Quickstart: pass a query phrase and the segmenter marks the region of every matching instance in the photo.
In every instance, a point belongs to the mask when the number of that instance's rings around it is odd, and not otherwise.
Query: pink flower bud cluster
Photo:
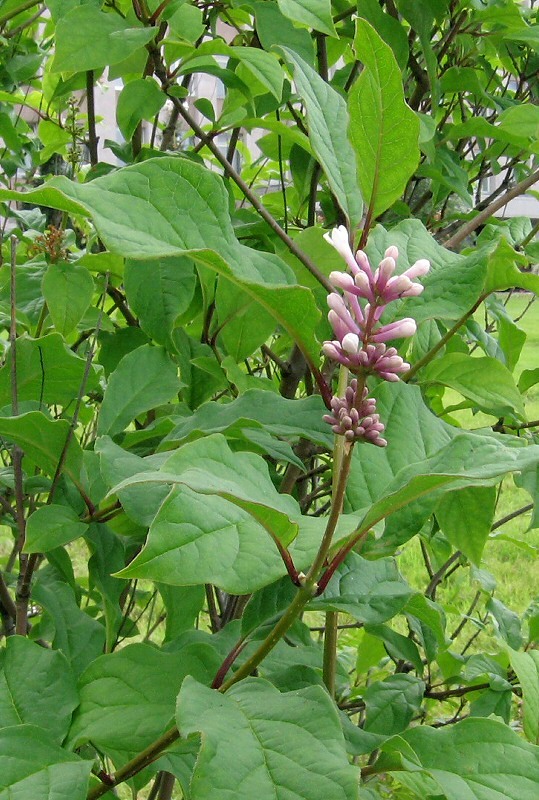
[[[361,391],[361,397],[357,397],[358,393],[357,380],[353,379],[346,390],[344,398],[333,397],[331,401],[332,414],[324,415],[323,420],[331,425],[334,432],[344,436],[347,441],[352,442],[358,440],[369,442],[380,447],[385,447],[387,442],[381,435],[384,430],[384,426],[376,412],[376,402],[374,398],[368,398],[368,391],[366,387]]]
[[[387,249],[377,269],[373,271],[365,253],[359,249],[354,256],[349,244],[345,226],[341,226],[324,237],[343,257],[351,273],[333,271],[329,276],[331,283],[344,293],[333,292],[328,295],[329,312],[328,317],[337,338],[323,343],[323,351],[326,356],[346,366],[353,372],[375,373],[385,380],[399,381],[399,373],[405,372],[410,368],[393,347],[387,347],[385,343],[390,340],[412,336],[416,330],[416,322],[408,317],[386,325],[380,324],[380,319],[388,303],[400,298],[419,296],[424,287],[412,279],[425,275],[431,266],[427,260],[420,259],[401,275],[394,276],[399,249],[393,246]]]

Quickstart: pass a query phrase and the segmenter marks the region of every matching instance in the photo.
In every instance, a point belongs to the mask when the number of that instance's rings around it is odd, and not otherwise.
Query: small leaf
[[[372,561],[367,561],[357,554],[351,553],[337,571],[323,594],[308,606],[313,609],[342,611],[350,615],[359,622],[376,625],[388,620],[400,612],[414,592],[399,573],[394,559],[389,558]]]
[[[402,674],[395,674],[381,681],[377,681],[370,685],[363,694],[366,707],[366,716],[364,729],[369,732],[391,736],[405,730],[420,709],[425,689],[425,683],[412,675]]]
[[[116,113],[117,124],[126,141],[131,139],[139,123],[143,120],[151,120],[161,110],[167,98],[154,80],[150,78],[140,78],[129,82],[123,88],[117,100]]]
[[[64,263],[50,264],[43,278],[43,294],[53,323],[58,332],[65,336],[70,333],[78,324],[84,315],[90,304],[94,289],[94,281],[86,268],[78,264]]]
[[[330,0],[277,0],[279,8],[283,15],[294,21],[315,29],[330,36],[337,36],[332,19]]]
[[[80,521],[78,516],[72,508],[65,506],[50,504],[37,509],[28,517],[26,529],[26,538],[23,552],[30,553],[42,553],[68,543],[84,535],[89,526]]]
[[[476,565],[480,565],[483,550],[489,535],[494,515],[497,499],[497,491],[495,487],[469,487],[453,492],[448,492],[442,499],[436,511],[436,516],[442,530],[451,543]]]
[[[535,744],[539,744],[539,653],[536,649],[525,653],[509,649],[509,656],[511,665],[517,676],[522,689],[524,706],[523,722],[524,732],[528,739]]]
[[[113,436],[121,431],[137,416],[171,400],[181,387],[177,372],[177,368],[164,349],[144,345],[124,356],[110,377],[104,395],[98,422],[98,435],[106,434]]]
[[[486,610],[489,611],[493,619],[497,630],[500,636],[512,649],[517,650],[522,646],[521,622],[519,616],[513,611],[508,608],[500,601],[491,597],[486,605]]]
[[[25,451],[25,457],[51,477],[54,476],[71,432],[71,425],[66,419],[52,420],[39,411],[34,411],[14,417],[0,417],[0,435],[17,444]],[[83,456],[81,447],[76,438],[71,435],[65,458],[63,470],[74,482],[78,482]]]
[[[182,686],[177,703],[177,724],[182,736],[202,731],[202,742],[191,782],[191,800],[209,800],[219,794],[241,800],[276,797],[300,800],[356,800],[358,793],[357,769],[349,765],[338,716],[327,694],[318,686],[283,694],[265,681],[248,678],[223,695],[206,688],[187,677]],[[230,770],[231,760],[235,766]]]

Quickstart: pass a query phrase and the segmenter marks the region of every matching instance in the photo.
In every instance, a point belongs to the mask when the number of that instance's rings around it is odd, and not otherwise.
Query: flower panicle
[[[374,374],[386,381],[399,381],[401,374],[407,372],[410,367],[392,346],[385,344],[391,340],[412,337],[416,331],[416,322],[411,318],[405,318],[381,325],[380,320],[387,305],[397,299],[420,296],[424,287],[414,280],[429,273],[430,263],[425,259],[420,259],[398,276],[394,274],[399,253],[396,246],[388,247],[378,267],[374,271],[365,252],[359,250],[354,254],[350,246],[347,230],[343,225],[323,236],[339,253],[348,267],[349,272],[331,271],[329,278],[336,290],[329,294],[327,300],[329,308],[328,318],[336,338],[323,343],[323,354],[349,369],[353,374],[362,376],[361,386],[367,374]],[[361,440],[383,447],[388,443],[381,435],[384,429],[376,410],[376,403],[365,388],[359,393],[357,380],[353,379],[342,398],[332,397],[331,413],[324,417],[336,433],[342,435],[350,442]]]

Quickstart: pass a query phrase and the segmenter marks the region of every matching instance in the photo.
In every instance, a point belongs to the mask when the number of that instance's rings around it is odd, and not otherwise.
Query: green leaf
[[[72,588],[41,569],[32,591],[32,598],[45,609],[48,622],[52,624],[52,642],[55,649],[61,650],[77,675],[81,673],[89,663],[102,653],[105,640],[105,628],[78,607]]]
[[[37,509],[28,517],[26,529],[26,538],[23,552],[30,553],[42,553],[68,543],[84,535],[88,526],[80,521],[78,516],[72,508],[65,506],[50,504]]]
[[[296,502],[290,497],[277,492],[270,478],[267,465],[260,456],[249,453],[241,453],[232,451],[223,435],[215,434],[183,446],[164,463],[160,472],[146,473],[129,478],[114,488],[113,493],[135,484],[148,482],[182,484],[201,494],[217,495],[245,510],[275,538],[279,539],[285,546],[291,543],[297,534],[298,526],[294,519],[299,516],[299,509]]]
[[[331,4],[330,0],[277,0],[279,8],[283,15],[294,21],[315,29],[330,36],[337,36],[333,23],[331,11]]]
[[[143,330],[158,344],[166,346],[170,341],[170,336],[176,320],[189,306],[192,300],[196,284],[196,277],[193,260],[182,257],[173,257],[153,260],[126,260],[124,283],[129,306],[138,317]]]
[[[43,278],[43,293],[50,316],[57,331],[64,336],[70,333],[79,323],[91,302],[94,289],[94,281],[86,268],[78,264],[66,263],[50,264]]]
[[[488,357],[476,358],[464,353],[450,353],[431,362],[420,373],[421,382],[427,384],[432,383],[439,384],[452,388],[474,403],[478,408],[486,413],[499,417],[513,414],[523,419],[526,417],[521,395],[509,370],[496,359]],[[482,380],[476,379],[479,374]]]
[[[261,345],[269,339],[275,328],[275,322],[272,316],[264,310],[247,295],[238,296],[237,287],[227,280],[218,282],[215,300],[218,318],[218,342],[223,344],[228,354],[238,363],[248,357]]]
[[[363,694],[366,707],[366,715],[364,729],[369,732],[387,736],[391,736],[405,730],[420,709],[425,689],[425,683],[412,675],[402,674],[396,674],[382,680],[372,683]]]
[[[52,743],[48,731],[32,725],[23,725],[0,730],[0,800],[15,800],[15,798],[32,798],[32,800],[56,800],[61,797],[69,797],[69,800],[86,800],[88,781],[93,764],[93,761],[83,761],[77,756]]]
[[[248,678],[223,695],[201,686],[187,677],[179,694],[176,715],[178,727],[182,735],[203,732],[202,741],[191,783],[191,800],[209,800],[219,794],[241,800],[250,800],[254,797],[282,797],[291,800],[356,800],[358,793],[357,769],[348,764],[342,732],[336,711],[326,692],[318,686],[283,694],[265,681]],[[230,771],[231,759],[236,766]]]
[[[9,636],[6,640],[2,661],[2,671],[0,675],[0,728],[28,723],[45,729],[50,740],[61,744],[70,726],[72,713],[79,703],[76,681],[64,656],[59,652],[46,649],[24,637],[18,636]]]
[[[486,609],[492,616],[496,630],[500,636],[512,649],[517,650],[522,646],[522,641],[521,622],[519,617],[515,612],[508,608],[500,601],[495,598],[491,597],[486,605]]]
[[[312,38],[308,30],[296,26],[286,16],[282,14],[277,4],[262,2],[254,2],[254,6],[257,35],[264,49],[268,52],[275,45],[288,47],[295,52],[310,65],[314,65],[314,47]]]
[[[418,323],[431,319],[454,323],[470,310],[484,290],[487,267],[486,256],[481,252],[473,252],[468,258],[456,254],[439,245],[419,220],[405,220],[389,230],[377,225],[370,233],[366,251],[373,265],[377,266],[384,256],[385,251],[391,244],[399,248],[399,257],[397,263],[397,272],[403,272],[419,259],[427,258],[432,266],[429,272],[421,281],[425,288],[420,296],[403,302],[399,308],[395,303],[399,316],[411,315]]]
[[[221,432],[233,437],[247,427],[268,432],[276,437],[291,438],[302,436],[329,449],[333,444],[333,435],[322,418],[325,412],[325,408],[319,396],[312,396],[294,400],[290,400],[263,390],[253,389],[246,392],[228,404],[209,402],[201,406],[190,416],[181,420],[165,439],[167,447],[214,433]]]
[[[228,195],[221,179],[201,165],[178,157],[161,157],[128,167],[80,185],[63,177],[51,179],[43,188],[23,193],[0,190],[0,199],[17,199],[46,205],[70,212],[92,216],[99,235],[112,252],[136,259],[189,255],[196,261],[223,276],[267,310],[298,344],[314,367],[319,361],[319,348],[314,332],[321,316],[310,290],[293,283],[293,273],[281,259],[276,256],[239,245],[233,230],[228,209]]]
[[[51,420],[40,411],[34,411],[14,417],[0,417],[0,436],[19,445],[25,453],[25,457],[51,477],[55,475],[60,459],[64,450],[67,439],[71,432],[70,423],[66,420]],[[82,462],[82,450],[75,436],[70,438],[64,463],[63,471],[77,484]]]
[[[146,28],[140,27],[134,28],[118,14],[104,12],[92,5],[81,5],[70,10],[58,20],[56,27],[55,56],[52,66],[52,72],[80,72],[88,70],[100,70],[106,66],[123,61],[154,38],[156,32],[150,27]]]
[[[350,125],[349,134],[356,153],[360,186],[364,200],[374,219],[390,207],[402,194],[407,183],[419,163],[419,120],[404,100],[401,72],[391,49],[365,19],[358,19],[354,45],[357,57],[364,65],[364,69],[350,91],[349,98]]]
[[[502,237],[496,244],[495,248],[489,253],[488,262],[488,273],[485,288],[486,292],[498,291],[516,287],[526,289],[539,295],[539,275],[529,272],[522,272],[517,266],[527,266],[528,259],[510,245],[506,238]]]
[[[192,675],[202,682],[210,684],[220,664],[220,657],[214,648],[205,643],[192,643],[173,653],[165,653],[148,644],[132,644],[111,654],[104,655],[94,661],[81,676],[79,686],[81,701],[70,732],[70,744],[76,748],[89,741],[98,748],[105,750],[138,752],[144,749],[168,727],[173,719],[176,696],[186,675]]]
[[[348,113],[344,99],[307,64],[298,55],[288,48],[280,47],[287,63],[292,69],[297,90],[306,107],[311,144],[314,152],[324,171],[331,189],[348,220],[351,228],[355,228],[362,216],[362,203],[357,181],[355,154],[347,137]]]
[[[384,755],[378,765],[381,769],[387,760],[389,769],[395,757],[399,757],[404,768],[412,772],[421,770],[433,779],[447,800],[503,800],[536,800],[539,781],[539,749],[527,743],[506,725],[491,719],[470,718],[451,726],[435,729],[424,726],[418,726],[385,743],[382,747]],[[400,773],[396,772],[394,777],[398,779]]]
[[[480,565],[483,550],[489,535],[494,515],[497,498],[497,487],[469,487],[453,492],[448,492],[442,499],[436,510],[436,516],[441,529],[450,542],[475,564]]]
[[[539,652],[533,649],[528,652],[518,652],[509,648],[509,656],[511,665],[517,676],[523,693],[524,710],[523,715],[523,726],[526,737],[534,744],[539,744]]]
[[[359,622],[376,625],[385,622],[401,611],[414,592],[399,573],[396,563],[391,557],[374,561],[367,561],[357,554],[351,553],[332,578],[323,594],[310,603],[309,608],[320,610],[333,610],[347,613]]]
[[[156,82],[150,78],[139,78],[126,84],[119,95],[116,108],[116,119],[121,132],[125,139],[130,141],[139,123],[143,120],[151,120],[162,108],[166,100],[166,95],[161,90]]]
[[[376,0],[358,0],[357,4],[358,16],[367,20],[382,38],[392,49],[398,64],[402,70],[406,67],[409,56],[409,48],[405,29],[398,20],[389,14],[384,12]]]
[[[163,348],[144,345],[124,356],[110,377],[104,394],[99,416],[97,431],[99,435],[114,435],[122,431],[137,416],[171,400],[181,387],[177,372],[177,368]]]
[[[17,390],[19,402],[31,400],[47,404],[55,404],[66,406],[79,394],[85,371],[85,360],[75,355],[67,346],[59,333],[52,333],[35,340],[24,335],[17,339]],[[8,351],[6,363],[0,370],[0,407],[11,403],[11,351]],[[95,370],[91,369],[86,386],[86,392],[91,391],[98,386]]]

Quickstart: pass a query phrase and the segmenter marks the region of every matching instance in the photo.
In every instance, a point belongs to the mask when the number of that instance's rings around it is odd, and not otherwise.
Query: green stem
[[[41,0],[27,0],[23,3],[21,5],[0,17],[0,26],[2,26],[13,18],[27,10],[39,4]]]
[[[333,699],[335,697],[336,677],[338,626],[338,612],[334,611],[327,611],[325,617],[324,645],[323,662],[323,680],[328,692]]]

